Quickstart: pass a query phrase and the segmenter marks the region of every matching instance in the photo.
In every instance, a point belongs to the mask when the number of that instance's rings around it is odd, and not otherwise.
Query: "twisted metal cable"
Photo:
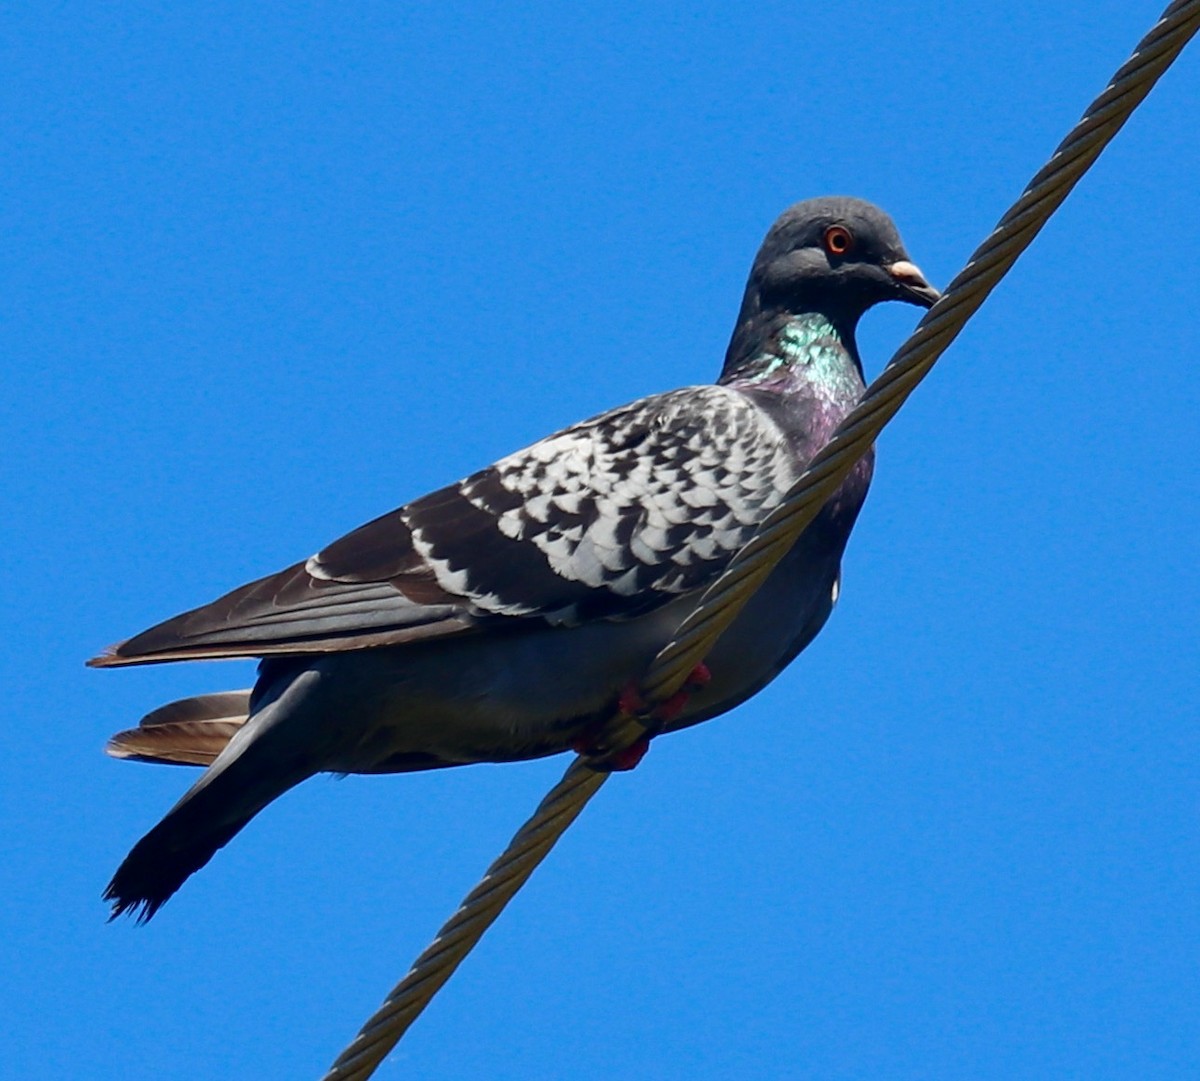
[[[435,940],[419,955],[406,975],[329,1070],[322,1081],[359,1081],[370,1076],[453,972],[610,775],[590,768],[577,757],[554,788],[545,796],[534,813],[439,932]]]
[[[788,493],[680,627],[673,641],[655,658],[641,686],[647,703],[660,703],[680,689],[745,604],[990,293],[1200,27],[1200,0],[1175,0],[1079,122],[914,331]],[[322,1081],[359,1081],[369,1077],[608,777],[578,757],[436,937],[327,1073]],[[638,719],[621,715],[612,719],[604,747],[618,750],[646,733]]]

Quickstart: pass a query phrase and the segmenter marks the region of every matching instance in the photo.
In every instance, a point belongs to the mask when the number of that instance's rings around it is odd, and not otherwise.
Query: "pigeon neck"
[[[767,327],[740,327],[730,345],[720,383],[785,391],[814,383],[834,391],[847,382],[861,388],[862,371],[852,328],[840,328],[827,316],[817,313],[795,314],[783,313],[770,319]]]

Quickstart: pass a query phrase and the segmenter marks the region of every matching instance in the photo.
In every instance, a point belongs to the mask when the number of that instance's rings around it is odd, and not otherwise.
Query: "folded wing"
[[[647,398],[557,433],[449,487],[443,488],[355,530],[307,560],[149,629],[90,662],[100,667],[184,659],[326,652],[409,642],[533,624],[571,626],[597,619],[627,619],[711,583],[794,479],[798,465],[777,425],[752,400],[730,388],[706,385]]]

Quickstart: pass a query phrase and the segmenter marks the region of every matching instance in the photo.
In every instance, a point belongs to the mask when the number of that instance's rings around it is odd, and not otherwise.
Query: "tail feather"
[[[128,912],[141,924],[147,922],[193,873],[200,869],[251,820],[253,813],[215,827],[210,823],[196,822],[193,816],[173,813],[138,841],[117,870],[103,895],[104,900],[112,903],[110,921]]]
[[[306,689],[305,677],[284,680],[273,694],[265,695],[252,718],[228,718],[229,707],[248,703],[248,691],[202,697],[173,703],[149,715],[137,729],[114,738],[121,752],[137,746],[133,737],[155,739],[157,730],[182,741],[176,746],[133,750],[130,757],[149,757],[153,760],[182,761],[184,753],[197,754],[201,745],[188,743],[183,736],[187,725],[232,725],[233,734],[205,772],[156,826],[140,839],[116,871],[103,896],[112,903],[112,919],[127,912],[143,923],[150,919],[192,874],[201,868],[269,803],[320,768],[306,744],[303,722],[297,732],[297,707],[303,719]]]
[[[122,731],[110,738],[105,750],[112,757],[137,761],[207,766],[212,764],[248,718],[251,690],[243,690],[197,696],[170,703],[155,710],[142,719],[137,728]]]

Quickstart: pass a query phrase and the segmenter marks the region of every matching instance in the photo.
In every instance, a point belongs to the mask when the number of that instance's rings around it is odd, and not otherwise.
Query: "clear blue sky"
[[[4,625],[0,971],[4,1072],[24,1078],[317,1078],[567,764],[563,760],[401,777],[311,781],[273,805],[145,927],[106,923],[100,892],[130,844],[168,808],[194,773],[106,760],[103,740],[165,699],[250,683],[251,665],[226,663],[95,673],[81,663],[105,644],[308,554],[351,527],[570,422],[645,393],[715,378],[752,255],[777,212],[810,194],[855,193],[887,207],[931,281],[949,280],[1159,12],[1158,0],[1024,5],[754,3],[561,5],[339,4],[33,4],[9,12],[0,49],[2,352],[0,522],[8,564]],[[819,641],[772,687],[737,713],[657,744],[640,769],[609,784],[378,1075],[387,1078],[1175,1078],[1200,1075],[1200,739],[1197,735],[1200,279],[1200,46],[1192,45],[881,440],[877,480],[849,550],[841,606]],[[894,305],[868,316],[861,340],[874,375],[919,314]]]

